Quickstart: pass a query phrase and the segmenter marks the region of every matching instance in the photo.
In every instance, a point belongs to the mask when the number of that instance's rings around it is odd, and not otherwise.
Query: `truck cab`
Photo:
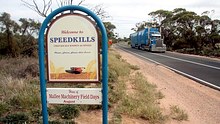
[[[163,42],[163,38],[162,40],[161,35],[158,29],[159,28],[145,28],[144,30],[136,32],[130,35],[131,41],[131,46],[132,48],[136,48],[144,50],[146,50],[154,52],[165,52],[166,50],[166,46]]]
[[[150,37],[149,39],[150,43],[148,50],[150,51],[161,52],[165,52],[166,50],[166,46],[163,42],[163,38],[162,40],[160,32],[156,32],[154,31],[152,32],[148,32]]]

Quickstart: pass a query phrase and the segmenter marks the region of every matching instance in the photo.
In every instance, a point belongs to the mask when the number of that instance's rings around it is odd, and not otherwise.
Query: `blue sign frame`
[[[102,81],[102,114],[103,124],[108,124],[108,40],[106,30],[103,23],[102,22],[98,16],[88,9],[80,6],[70,5],[72,6],[65,6],[57,9],[50,13],[46,18],[42,24],[39,34],[38,41],[39,62],[40,74],[40,82],[41,98],[42,108],[43,122],[44,124],[48,124],[48,113],[47,108],[46,89],[46,85],[47,81],[45,75],[45,49],[44,45],[45,41],[45,32],[48,27],[49,24],[54,17],[62,12],[70,10],[70,12],[73,11],[79,11],[83,12],[87,14],[94,19],[101,32],[102,36]]]

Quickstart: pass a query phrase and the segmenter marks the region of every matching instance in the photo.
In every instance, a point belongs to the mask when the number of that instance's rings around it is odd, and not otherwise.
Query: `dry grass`
[[[132,117],[141,118],[148,120],[152,123],[159,123],[165,120],[164,119],[164,118],[157,102],[158,99],[163,97],[164,96],[160,93],[156,91],[156,86],[149,83],[146,80],[142,74],[138,73],[132,76],[130,74],[131,71],[134,71],[139,69],[139,67],[131,65],[121,58],[122,57],[115,52],[114,51],[110,51],[114,53],[109,55],[109,75],[110,79],[109,86],[110,87],[109,94],[109,100],[111,104],[114,104],[115,108],[114,107],[113,117],[111,123],[120,123],[121,121],[121,114],[124,114]],[[134,92],[130,93],[126,91],[127,89],[127,82],[131,83],[134,89]],[[113,80],[111,80],[111,77],[114,77]]]
[[[183,120],[187,121],[188,120],[188,116],[186,112],[178,107],[179,106],[174,105],[170,107],[171,112],[170,115],[171,118],[179,121],[185,121]]]
[[[9,59],[4,59],[0,60],[0,79],[1,77],[0,84],[0,100],[2,101],[0,104],[0,116],[2,117],[6,116],[6,115],[11,117],[16,115],[20,116],[21,115],[15,113],[17,112],[21,112],[25,114],[32,110],[36,108],[40,109],[40,94],[38,77],[32,77],[31,73],[35,71],[35,72],[39,71],[36,68],[31,72],[27,72],[27,68],[31,65],[36,65],[34,66],[38,67],[37,60],[36,58],[7,58]]]
[[[36,72],[38,72],[38,59],[34,58],[8,58],[6,59],[1,59],[0,62],[0,76],[2,76],[6,77],[10,76],[14,79],[19,78],[23,78],[28,76],[28,73],[31,75],[32,72],[28,72],[29,71],[28,69],[28,65],[30,68],[30,64],[31,65],[35,67],[34,69],[36,69],[31,71]]]
[[[38,74],[39,70],[38,69],[38,59],[34,58],[7,58],[9,59],[4,59],[0,60],[0,64],[3,66],[0,66],[0,101],[1,99],[0,106],[0,122],[7,123],[17,123],[15,119],[19,120],[20,119],[24,118],[24,116],[27,116],[28,118],[27,122],[36,123],[43,121],[39,118],[42,118],[41,112],[40,91],[40,86]],[[48,108],[48,112],[54,114],[50,116],[49,115],[49,120],[52,118],[56,117],[58,123],[59,120],[60,122],[61,117],[58,118],[57,115],[60,111],[51,111],[54,105],[50,105]],[[69,84],[48,84],[48,86],[53,87],[73,87],[73,85]],[[94,108],[95,109],[99,108],[100,110],[100,107],[96,105],[97,106],[89,106],[83,107],[88,109],[89,110]],[[75,87],[85,87],[85,85],[76,84]],[[62,122],[65,122],[69,120],[67,120],[62,120]],[[69,109],[64,109],[67,110]]]
[[[130,77],[130,80],[132,84],[134,84],[135,90],[134,88],[134,93],[125,95],[121,100],[119,103],[118,107],[121,112],[132,117],[142,118],[148,120],[152,123],[160,123],[164,121],[165,117],[163,116],[157,100],[158,100],[158,93],[156,90],[156,86],[149,83],[146,80],[141,73],[137,73],[132,77]]]

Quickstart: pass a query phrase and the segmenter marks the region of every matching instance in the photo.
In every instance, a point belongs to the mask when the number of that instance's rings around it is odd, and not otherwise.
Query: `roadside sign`
[[[79,6],[69,5],[71,6],[64,6],[57,9],[50,13],[43,22],[39,32],[38,43],[39,62],[40,78],[40,83],[41,97],[42,109],[43,123],[48,124],[48,111],[47,103],[56,104],[95,104],[102,105],[102,116],[103,124],[108,124],[108,41],[107,34],[104,25],[98,16],[94,13],[86,8]],[[86,82],[91,83],[102,82],[102,88],[87,88],[83,89],[79,88],[47,88],[47,82],[65,83],[64,82],[70,83],[75,82],[80,83],[84,83]],[[101,48],[99,48],[98,36],[97,29],[98,29],[101,36]],[[100,54],[102,54],[102,64],[100,64]],[[100,65],[102,72],[102,78],[100,78]],[[103,50],[100,53],[99,49]],[[46,69],[47,73],[44,73]]]
[[[101,105],[102,99],[101,88],[47,88],[47,103],[52,104],[94,104]]]
[[[71,13],[67,14],[63,14],[52,21],[48,29],[46,35],[47,54],[47,59],[48,81],[51,82],[99,82],[99,50],[98,46],[99,46],[97,29],[96,28],[93,21],[84,15],[78,14],[74,14]]]

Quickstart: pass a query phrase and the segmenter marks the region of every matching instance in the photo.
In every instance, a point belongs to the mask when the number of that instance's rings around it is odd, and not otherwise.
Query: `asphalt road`
[[[157,64],[160,64],[174,71],[194,80],[198,81],[198,82],[216,89],[220,90],[220,60],[208,59],[210,58],[203,57],[199,57],[182,54],[175,53],[171,52],[159,53],[154,53],[136,49],[131,48],[127,46],[121,45],[119,45],[115,46],[125,51],[133,54],[145,60],[153,62]]]

